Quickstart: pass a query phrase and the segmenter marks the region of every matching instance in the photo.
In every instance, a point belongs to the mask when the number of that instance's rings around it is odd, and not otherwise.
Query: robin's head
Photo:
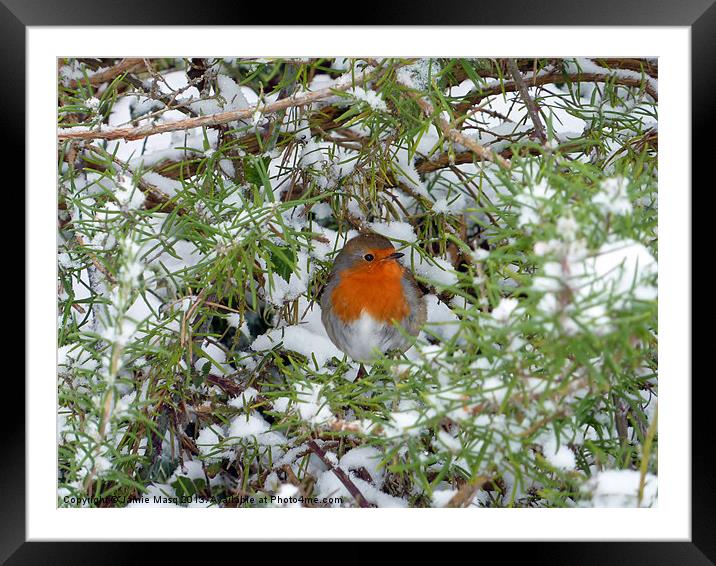
[[[386,238],[377,234],[363,234],[353,238],[347,242],[341,252],[336,256],[334,264],[334,271],[339,273],[349,268],[352,272],[362,272],[366,273],[377,272],[383,272],[387,267],[392,272],[397,266],[396,261],[405,254],[396,251],[392,243]]]

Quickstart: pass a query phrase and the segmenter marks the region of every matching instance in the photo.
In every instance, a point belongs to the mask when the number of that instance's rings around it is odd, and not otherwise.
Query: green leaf
[[[291,248],[278,246],[267,242],[266,244],[270,251],[270,258],[275,272],[288,281],[292,273],[294,272],[297,259],[295,252]]]
[[[175,491],[178,497],[190,497],[195,495],[205,489],[206,483],[204,479],[198,478],[193,480],[187,477],[179,476],[176,481],[171,484]]]

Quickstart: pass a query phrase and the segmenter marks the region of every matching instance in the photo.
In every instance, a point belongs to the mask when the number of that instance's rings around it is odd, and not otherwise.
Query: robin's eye
[[[364,257],[365,260],[368,261],[373,261],[374,257],[372,254],[366,254]]]

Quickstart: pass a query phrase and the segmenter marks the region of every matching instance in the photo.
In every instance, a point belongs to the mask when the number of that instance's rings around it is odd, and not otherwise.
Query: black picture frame
[[[354,24],[529,25],[594,26],[603,25],[636,26],[688,26],[691,31],[692,147],[706,151],[716,126],[711,104],[716,90],[716,5],[713,0],[644,0],[556,1],[545,3],[529,0],[483,4],[444,0],[438,4],[421,0],[409,4],[363,2],[350,22]],[[4,87],[3,138],[6,160],[25,148],[25,115],[33,110],[25,107],[25,32],[27,26],[104,25],[200,25],[268,23],[317,24],[310,14],[338,15],[337,4],[317,3],[293,13],[286,12],[285,23],[266,13],[264,4],[219,2],[192,3],[185,0],[125,1],[117,3],[106,0],[65,0],[58,2],[23,0],[0,0],[0,76]],[[205,544],[187,543],[169,548],[157,544],[25,542],[25,391],[17,379],[16,397],[3,403],[2,465],[0,469],[0,564],[121,564],[140,561],[174,561],[178,549],[184,562],[223,560],[222,552],[239,560],[267,560],[265,543],[242,548],[240,555],[224,544],[209,550]],[[716,476],[705,454],[711,453],[713,371],[700,374],[694,371],[692,382],[692,542],[663,542],[515,543],[509,551],[509,558],[534,564],[714,564],[716,557]],[[406,560],[405,550],[395,547],[375,549],[372,544],[349,543],[324,549],[312,559],[362,562],[376,558]],[[692,160],[692,184],[713,192],[709,159]],[[475,559],[487,556],[480,550],[469,549],[459,542],[437,551],[446,558],[457,552],[470,552]],[[32,208],[22,191],[5,186],[5,205],[18,198],[14,207]],[[311,551],[300,549],[281,551],[273,558],[297,556]],[[700,346],[710,333],[692,333],[695,346]],[[24,169],[17,168],[21,176],[12,186],[22,186]],[[25,155],[26,165],[32,158],[31,152]],[[19,414],[7,414],[13,407]],[[690,376],[677,376],[687,382]]]

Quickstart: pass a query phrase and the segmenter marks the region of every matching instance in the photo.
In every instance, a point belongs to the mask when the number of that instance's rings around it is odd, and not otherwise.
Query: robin
[[[378,352],[387,352],[391,350],[406,351],[411,345],[407,335],[416,336],[426,319],[426,305],[421,292],[411,272],[398,261],[404,254],[398,252],[387,238],[376,234],[364,234],[350,239],[336,257],[326,288],[321,298],[322,322],[332,342],[342,351],[355,360],[362,363],[374,360]]]

